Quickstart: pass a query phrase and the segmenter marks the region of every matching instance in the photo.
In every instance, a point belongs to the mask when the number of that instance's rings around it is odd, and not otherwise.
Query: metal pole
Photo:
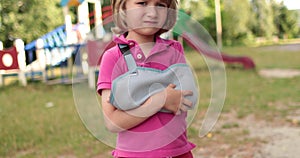
[[[222,28],[221,13],[220,4],[220,0],[215,0],[215,6],[216,22],[216,29],[217,33],[216,31],[217,35],[216,33],[217,37],[217,45],[219,49],[222,49]]]

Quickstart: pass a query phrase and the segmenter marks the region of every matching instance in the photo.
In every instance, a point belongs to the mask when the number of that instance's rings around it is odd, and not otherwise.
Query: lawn
[[[109,157],[111,148],[100,142],[86,129],[77,112],[74,103],[72,90],[72,86],[68,85],[48,85],[37,82],[32,82],[26,87],[21,87],[16,83],[0,88],[0,157],[84,157]],[[227,54],[249,56],[255,61],[257,67],[256,70],[244,70],[238,65],[226,65],[227,89],[226,99],[223,109],[222,116],[235,110],[237,119],[241,119],[251,115],[260,120],[265,120],[270,122],[280,120],[287,121],[286,116],[292,111],[300,109],[300,107],[295,105],[299,105],[300,101],[300,77],[280,79],[263,78],[257,74],[260,69],[271,68],[287,68],[300,69],[300,58],[299,49],[278,49],[284,46],[274,46],[270,47],[244,48],[246,47],[225,48],[224,50]],[[235,122],[227,123],[219,130],[213,132],[213,137],[219,139],[199,138],[198,133],[199,126],[210,101],[211,83],[210,78],[210,74],[201,56],[192,51],[187,51],[187,57],[196,72],[201,92],[201,96],[198,113],[189,129],[189,136],[193,142],[197,144],[198,148],[202,146],[216,145],[220,142],[225,142],[233,147],[243,144],[255,143],[256,139],[245,139],[242,141],[238,138],[250,134],[246,129],[235,133],[228,134],[224,134],[223,130],[239,128],[239,123]]]

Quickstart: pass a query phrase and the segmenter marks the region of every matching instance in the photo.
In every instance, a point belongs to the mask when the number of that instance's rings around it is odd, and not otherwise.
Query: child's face
[[[140,34],[147,35],[153,35],[161,29],[166,21],[168,9],[167,7],[167,3],[162,0],[127,0],[126,3],[126,22],[128,26],[129,31],[134,31]]]

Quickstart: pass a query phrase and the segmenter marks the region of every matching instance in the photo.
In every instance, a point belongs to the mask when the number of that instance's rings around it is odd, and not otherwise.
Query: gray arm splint
[[[172,65],[165,70],[160,70],[151,68],[139,67],[137,66],[133,57],[130,51],[128,45],[119,44],[119,47],[125,59],[129,71],[113,80],[112,84],[112,88],[110,98],[110,103],[117,108],[123,110],[128,110],[136,108],[143,104],[148,98],[156,93],[163,91],[170,83],[175,84],[177,90],[189,90],[193,91],[193,96],[186,96],[186,99],[190,100],[193,104],[193,108],[197,103],[199,94],[197,86],[194,80],[193,74],[189,66],[183,63],[177,64]],[[161,112],[169,112],[168,110],[162,109]]]

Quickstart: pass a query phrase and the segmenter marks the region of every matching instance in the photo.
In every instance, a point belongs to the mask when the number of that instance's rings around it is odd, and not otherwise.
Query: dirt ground
[[[239,138],[233,138],[235,142],[241,141],[240,145],[235,146],[225,141],[220,141],[220,137],[212,138],[217,140],[218,144],[209,144],[208,146],[195,149],[194,154],[196,158],[267,158],[300,158],[300,103],[290,103],[290,106],[295,106],[298,110],[290,112],[286,118],[277,119],[274,115],[274,121],[270,122],[261,119],[257,119],[254,115],[251,115],[241,119],[238,118],[236,112],[232,111],[228,113],[222,114],[215,127],[214,132],[221,130],[224,138],[227,135],[233,135]],[[300,76],[300,70],[288,69],[265,69],[258,72],[261,76],[269,78],[289,78],[297,76]],[[228,129],[224,128],[228,125]],[[283,105],[279,105],[279,107]]]
[[[195,158],[299,158],[300,154],[300,130],[299,126],[300,118],[300,110],[295,112],[294,112],[285,120],[279,120],[272,123],[265,121],[261,120],[257,120],[254,115],[247,116],[247,117],[242,119],[238,119],[236,113],[233,111],[229,113],[222,114],[221,118],[214,128],[215,132],[222,129],[222,137],[226,137],[226,135],[233,135],[237,137],[232,141],[238,142],[239,140],[242,144],[238,145],[239,143],[235,145],[222,140],[217,136],[212,136],[211,140],[212,139],[218,140],[218,144],[213,144],[195,149],[194,152]],[[234,125],[228,129],[224,129],[224,125],[228,124],[234,122]],[[300,106],[300,103],[294,106]],[[242,131],[247,131],[246,134]]]
[[[258,150],[258,153],[254,155],[257,158],[263,158],[267,157],[274,158],[298,158],[300,155],[300,130],[299,126],[300,118],[300,109],[290,114],[286,119],[290,120],[291,124],[284,124],[280,126],[269,127],[264,125],[262,127],[256,128],[255,127],[250,131],[254,135],[268,140],[268,142],[262,146],[262,148]],[[265,69],[260,71],[260,75],[265,77],[286,78],[291,78],[296,76],[300,76],[300,70],[288,69],[275,69],[269,70]],[[300,103],[293,105],[296,106],[300,106]]]
[[[269,78],[292,78],[298,76],[300,76],[300,70],[294,69],[263,69],[259,71],[259,74],[264,77]]]
[[[267,126],[263,124],[259,123],[252,127],[251,134],[256,137],[259,137],[268,141],[260,147],[262,148],[258,148],[257,153],[253,156],[256,158],[296,158],[300,157],[300,130],[299,126],[300,118],[300,109],[290,114],[286,119],[290,120],[291,124],[286,124],[271,126]],[[269,78],[290,78],[300,76],[300,70],[290,69],[265,69],[258,72],[261,76]],[[300,44],[293,44],[292,45],[280,46],[276,46],[278,47],[275,49],[288,50],[300,51]],[[294,103],[294,106],[300,107],[300,103]],[[269,49],[274,49],[273,47]]]

